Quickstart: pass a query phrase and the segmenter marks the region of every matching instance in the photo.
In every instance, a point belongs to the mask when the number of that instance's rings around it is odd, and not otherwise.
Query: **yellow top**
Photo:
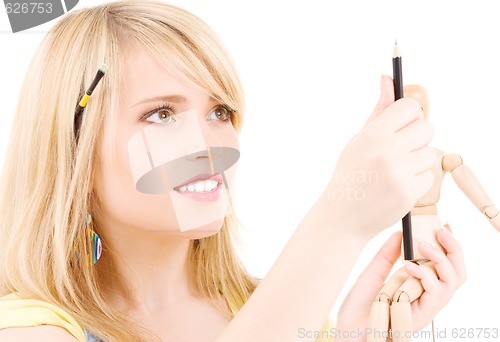
[[[86,338],[83,330],[80,326],[70,315],[60,308],[44,301],[31,299],[23,299],[14,293],[0,298],[0,329],[12,327],[30,327],[42,325],[51,325],[63,328],[65,329],[81,342],[86,342]]]
[[[63,328],[75,337],[80,342],[86,342],[86,337],[82,328],[70,315],[60,308],[44,301],[31,299],[23,299],[14,293],[0,298],[0,329],[16,327],[30,327],[44,325],[51,325]],[[327,320],[320,331],[314,331],[298,330],[298,336],[309,337],[316,337],[316,342],[334,342],[332,335],[333,323],[329,320]]]

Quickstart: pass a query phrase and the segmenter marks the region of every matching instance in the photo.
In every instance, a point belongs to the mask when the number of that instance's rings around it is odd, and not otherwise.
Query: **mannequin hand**
[[[420,298],[411,303],[414,332],[420,330],[429,324],[437,312],[446,305],[455,291],[465,280],[465,265],[460,246],[450,233],[442,229],[438,233],[438,240],[445,250],[446,254],[439,250],[423,246],[419,247],[421,254],[435,264],[436,272],[431,271],[428,267],[421,267],[409,262],[405,264],[405,268],[409,274],[421,280],[424,291]],[[346,333],[364,331],[368,328],[370,309],[377,295],[384,285],[384,282],[400,255],[401,241],[401,232],[392,235],[382,247],[369,265],[360,276],[348,294],[338,313],[337,324],[337,333]],[[349,339],[336,338],[335,341],[365,341],[367,336],[360,336],[353,333]]]
[[[394,102],[394,92],[392,79],[384,75],[381,80],[381,93],[379,101],[370,117],[362,129],[345,147],[339,159],[330,182],[323,195],[332,202],[329,207],[337,215],[363,236],[370,238],[401,219],[428,190],[434,181],[434,176],[429,170],[435,163],[437,155],[435,150],[427,145],[433,137],[433,128],[423,117],[422,108],[416,99],[404,98]]]

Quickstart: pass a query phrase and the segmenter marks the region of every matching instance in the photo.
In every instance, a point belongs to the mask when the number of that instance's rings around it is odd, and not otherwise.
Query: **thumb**
[[[387,278],[395,263],[398,259],[400,255],[401,240],[402,238],[401,232],[396,232],[387,240],[370,263],[360,275],[348,295],[346,301],[349,300],[359,303],[373,302],[376,296],[384,286]]]
[[[380,282],[383,284],[390,272],[396,262],[400,256],[402,235],[399,231],[390,236],[364,271],[360,277],[367,277]]]
[[[390,105],[394,102],[394,87],[393,82],[391,77],[386,75],[382,75],[380,82],[380,96],[378,101],[372,113],[365,124],[365,126],[374,120]]]

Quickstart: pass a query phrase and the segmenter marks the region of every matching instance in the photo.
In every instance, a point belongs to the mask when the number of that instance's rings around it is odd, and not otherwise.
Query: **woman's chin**
[[[202,226],[182,231],[181,230],[171,231],[173,230],[163,231],[163,235],[170,236],[178,238],[187,239],[200,239],[208,237],[217,234],[221,229],[224,223],[224,218],[218,220]]]

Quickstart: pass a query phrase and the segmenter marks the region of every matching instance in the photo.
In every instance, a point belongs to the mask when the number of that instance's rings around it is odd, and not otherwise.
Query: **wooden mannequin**
[[[446,172],[451,173],[454,181],[475,206],[481,211],[495,228],[500,232],[500,216],[499,211],[494,205],[474,175],[467,166],[463,164],[462,158],[456,154],[447,155],[443,152],[436,149],[438,155],[437,162],[432,170],[435,176],[434,184],[428,192],[419,200],[411,211],[414,257],[413,262],[417,263],[424,267],[433,268],[433,264],[419,254],[418,247],[419,242],[425,241],[436,247],[442,249],[436,238],[437,232],[442,226],[439,218],[436,204],[439,199],[441,186]],[[408,275],[406,269],[402,268],[395,272],[377,296],[371,310],[370,317],[370,333],[367,337],[367,342],[385,342],[388,336],[392,336],[392,342],[412,341],[410,336],[412,331],[411,302],[419,298],[424,291],[419,280]],[[404,88],[405,97],[411,97],[417,99],[422,106],[425,118],[428,118],[428,95],[424,88],[415,85],[411,85]]]

